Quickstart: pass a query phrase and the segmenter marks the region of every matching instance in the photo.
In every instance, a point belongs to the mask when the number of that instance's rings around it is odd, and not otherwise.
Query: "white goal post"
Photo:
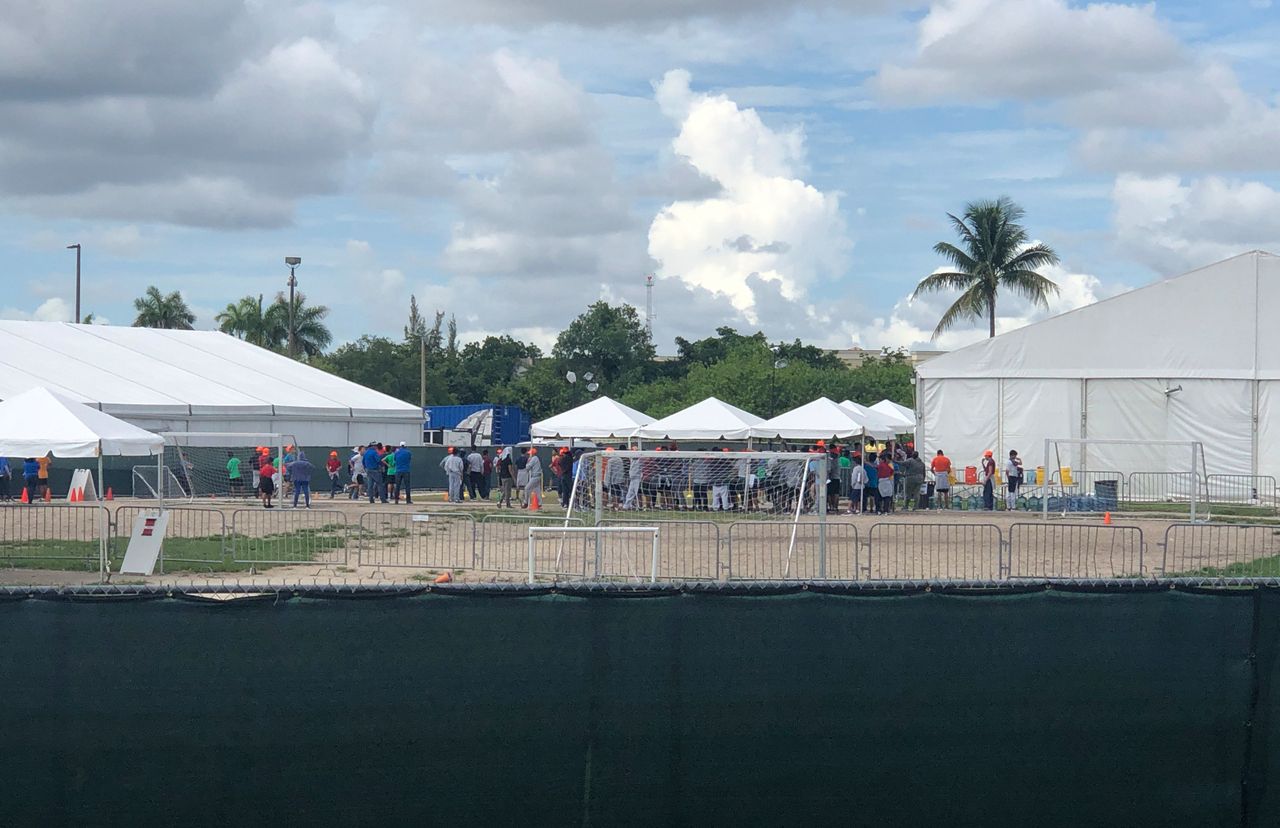
[[[199,498],[231,500],[252,500],[258,490],[260,449],[268,449],[276,470],[273,477],[282,508],[286,503],[283,492],[286,458],[290,448],[298,444],[291,434],[264,432],[175,432],[160,432],[166,443],[156,473],[164,484],[161,491],[153,491],[153,495],[193,502]],[[169,494],[175,486],[177,498]],[[135,471],[135,488],[140,476]],[[143,483],[150,489],[150,481],[143,479]]]
[[[1053,513],[1066,514],[1070,511],[1112,511],[1120,502],[1187,503],[1192,523],[1210,519],[1207,466],[1202,442],[1140,439],[1046,438],[1044,449],[1046,480],[1036,480],[1043,488],[1042,519]],[[1075,492],[1093,486],[1093,498],[1081,497],[1094,508],[1072,508]],[[1049,494],[1057,489],[1060,508],[1051,509]],[[1078,459],[1078,466],[1072,467],[1072,455]]]

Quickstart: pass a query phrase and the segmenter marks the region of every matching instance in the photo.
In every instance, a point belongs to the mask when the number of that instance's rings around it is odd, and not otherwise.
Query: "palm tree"
[[[305,294],[299,291],[294,296],[294,311],[293,316],[294,334],[299,353],[308,357],[320,356],[332,341],[331,333],[323,321],[330,310],[324,305],[307,306]],[[266,311],[266,318],[273,337],[278,336],[279,347],[287,348],[289,337],[289,302],[284,293],[280,292],[273,303]]]
[[[196,317],[187,305],[178,291],[163,295],[156,286],[149,286],[143,296],[135,299],[134,304],[138,314],[132,326],[168,329],[191,330]]]
[[[224,310],[215,317],[220,326],[220,330],[252,344],[271,349],[278,349],[285,331],[274,325],[275,321],[269,307],[264,309],[263,295],[246,296],[234,303],[229,303]]]
[[[934,246],[934,251],[952,264],[954,270],[937,272],[920,281],[913,295],[913,299],[927,293],[960,290],[961,294],[943,315],[932,335],[933,340],[961,320],[989,318],[989,337],[996,336],[996,297],[1002,289],[1024,297],[1039,307],[1047,309],[1049,297],[1058,293],[1058,285],[1035,270],[1059,262],[1057,254],[1045,244],[1028,244],[1029,234],[1020,223],[1024,210],[1006,196],[993,201],[978,201],[966,205],[963,219],[947,214],[961,241],[960,247],[943,241]]]

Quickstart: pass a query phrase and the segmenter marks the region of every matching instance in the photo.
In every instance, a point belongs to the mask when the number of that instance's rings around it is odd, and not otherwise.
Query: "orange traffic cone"
[[[52,501],[51,492],[50,488],[46,487],[44,491],[44,495],[43,497],[44,501],[48,503]]]
[[[113,496],[113,492],[111,486],[106,490],[105,499],[107,501],[112,501],[114,500]]]
[[[72,489],[69,494],[69,503],[75,503],[79,501],[78,492],[76,489]]]
[[[451,572],[447,571],[433,579],[435,584],[444,584],[452,582],[453,578]]]
[[[535,511],[540,510],[540,500],[537,492],[532,492],[530,498],[529,510]]]
[[[24,504],[30,504],[30,496],[27,488],[24,487],[20,498],[20,502]]]
[[[1106,525],[1111,525],[1112,523],[1111,513],[1108,511],[1104,513],[1103,524]]]

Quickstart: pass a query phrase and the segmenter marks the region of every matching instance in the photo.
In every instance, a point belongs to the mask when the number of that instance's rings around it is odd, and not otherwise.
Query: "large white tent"
[[[840,439],[864,436],[868,431],[865,419],[860,418],[855,412],[840,405],[827,398],[823,397],[764,421],[751,428],[753,437],[797,440]]]
[[[562,413],[532,424],[531,437],[539,438],[627,439],[631,437],[643,426],[651,422],[653,418],[618,402],[605,395]]]
[[[932,359],[917,368],[919,419],[916,443],[929,453],[941,447],[960,463],[971,463],[987,448],[1001,456],[1018,449],[1027,465],[1044,463],[1044,438],[1069,438],[1203,442],[1208,472],[1280,476],[1280,329],[1265,311],[1280,306],[1280,256],[1254,251],[1117,296]],[[1095,444],[1063,451],[1062,464],[1108,471],[1187,471],[1191,462],[1184,447]]]
[[[709,440],[746,441],[751,435],[751,428],[763,422],[762,418],[710,396],[702,401],[640,428],[636,435],[642,439]]]
[[[167,330],[46,322],[0,321],[0,401],[40,385],[150,431],[198,431],[278,433],[291,435],[304,445],[353,445],[366,439],[421,444],[422,414],[418,407],[220,332]]]

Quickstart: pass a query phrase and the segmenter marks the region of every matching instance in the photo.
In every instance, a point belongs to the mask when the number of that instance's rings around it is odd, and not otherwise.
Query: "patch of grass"
[[[1167,573],[1167,577],[1186,578],[1269,578],[1280,577],[1280,555],[1259,558],[1249,561],[1232,563],[1222,567],[1206,567],[1196,570],[1185,572]]]

